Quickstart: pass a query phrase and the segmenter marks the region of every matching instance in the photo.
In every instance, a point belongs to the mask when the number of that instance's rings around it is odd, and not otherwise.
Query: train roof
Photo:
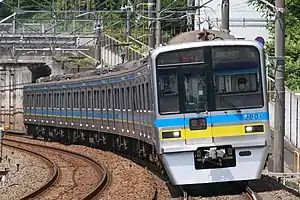
[[[181,49],[192,48],[207,46],[216,46],[235,45],[242,45],[255,46],[257,49],[262,50],[263,48],[263,46],[256,41],[248,40],[212,40],[210,41],[202,41],[185,43],[175,44],[171,45],[161,46],[155,49],[151,52],[151,56],[154,57],[163,52],[172,51]]]
[[[88,81],[95,81],[100,79],[98,78],[105,78],[109,79],[113,76],[120,75],[124,74],[125,75],[129,74],[131,72],[135,72],[137,71],[146,65],[147,65],[147,59],[145,58],[141,58],[143,59],[133,61],[118,65],[113,68],[107,68],[91,70],[84,72],[73,74],[55,75],[57,76],[43,77],[40,82],[36,83],[29,84],[31,85],[24,86],[24,88],[33,87],[41,87],[57,85],[68,84],[80,83]]]

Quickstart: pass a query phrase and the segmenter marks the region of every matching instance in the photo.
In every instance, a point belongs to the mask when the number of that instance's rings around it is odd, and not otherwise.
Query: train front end
[[[242,41],[208,41],[166,46],[154,50],[151,55],[153,70],[154,95],[156,119],[155,118],[156,148],[160,155],[168,175],[174,185],[181,185],[250,180],[260,178],[268,153],[268,148],[270,137],[265,65],[263,47],[255,41]]]

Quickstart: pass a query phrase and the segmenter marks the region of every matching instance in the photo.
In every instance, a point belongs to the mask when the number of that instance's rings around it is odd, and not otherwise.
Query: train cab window
[[[213,58],[213,77],[215,94],[215,98],[216,110],[231,109],[244,108],[263,107],[263,97],[261,79],[259,54],[258,50],[253,47],[241,46],[243,47],[215,47],[212,52]]]
[[[166,69],[162,68],[158,68],[157,73],[157,82],[159,106],[159,111],[161,114],[178,113],[180,112],[179,101],[179,94],[178,85],[177,72],[176,68],[168,68]]]
[[[185,90],[185,111],[187,112],[204,111],[208,109],[207,98],[206,83],[205,74],[202,72],[198,70],[193,71],[189,70],[183,74],[184,86]],[[195,70],[198,67],[194,67]]]

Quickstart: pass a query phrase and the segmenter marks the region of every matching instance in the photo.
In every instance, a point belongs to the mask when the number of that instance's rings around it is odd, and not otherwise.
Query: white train
[[[35,136],[42,136],[46,139],[58,139],[70,143],[78,142],[125,152],[130,152],[140,157],[146,157],[157,163],[162,163],[173,185],[183,185],[235,181],[244,181],[260,178],[262,170],[266,162],[270,135],[265,62],[263,47],[255,41],[233,40],[212,40],[163,46],[152,51],[147,62],[139,61],[122,66],[114,71],[87,77],[72,78],[68,80],[52,81],[33,84],[24,87],[24,122],[29,133]]]

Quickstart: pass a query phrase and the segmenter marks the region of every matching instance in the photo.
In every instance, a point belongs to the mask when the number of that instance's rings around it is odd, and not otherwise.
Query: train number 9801
[[[261,114],[255,113],[252,113],[248,114],[244,114],[244,118],[243,116],[244,120],[260,120],[262,118]]]

